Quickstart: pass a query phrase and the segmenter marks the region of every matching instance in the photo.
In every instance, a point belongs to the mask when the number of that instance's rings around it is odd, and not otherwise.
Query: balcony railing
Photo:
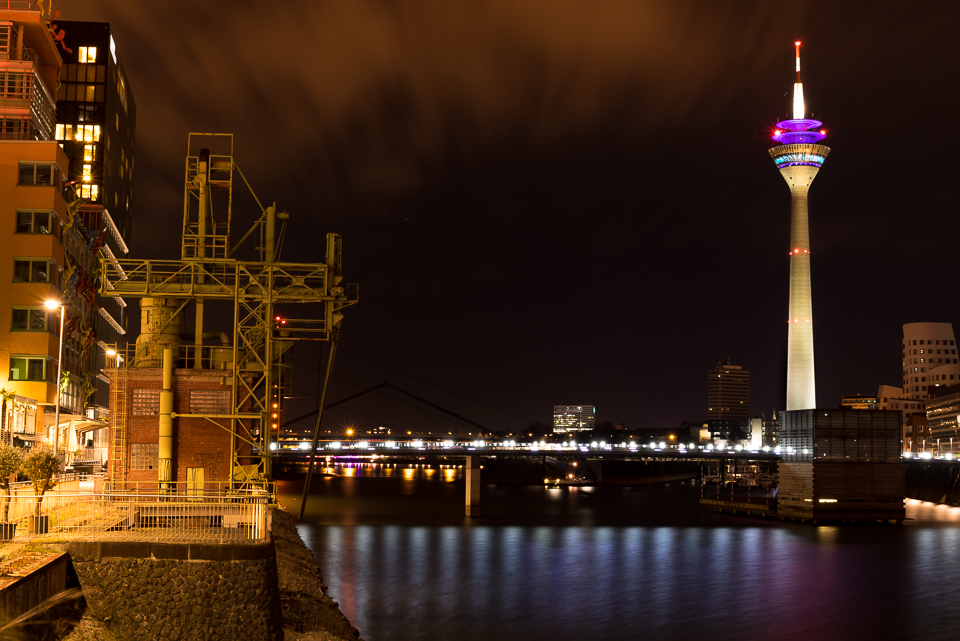
[[[204,485],[197,487],[178,484],[168,490],[144,487],[135,491],[111,489],[98,477],[83,477],[61,483],[38,500],[28,483],[11,489],[7,522],[15,525],[15,538],[34,537],[57,540],[75,539],[90,536],[123,540],[185,542],[258,542],[266,539],[269,526],[270,497],[267,490],[232,490]],[[1,506],[8,497],[0,497]]]

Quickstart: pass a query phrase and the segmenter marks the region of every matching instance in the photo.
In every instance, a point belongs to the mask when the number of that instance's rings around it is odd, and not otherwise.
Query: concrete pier
[[[481,456],[465,456],[466,461],[465,465],[466,473],[465,510],[466,516],[479,516],[480,512],[480,494]]]

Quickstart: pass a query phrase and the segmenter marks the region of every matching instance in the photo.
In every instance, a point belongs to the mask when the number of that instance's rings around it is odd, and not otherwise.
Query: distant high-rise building
[[[562,406],[554,406],[554,420],[553,429],[555,433],[566,432],[593,430],[595,426],[596,407],[592,405],[566,405]]]
[[[902,357],[903,393],[906,398],[924,401],[928,398],[928,388],[957,384],[960,380],[960,367],[952,324],[948,323],[918,322],[903,325]]]
[[[728,359],[719,362],[717,367],[708,371],[708,420],[745,419],[750,419],[749,402],[749,372],[740,366],[734,365]]]
[[[793,119],[777,122],[773,139],[776,145],[768,151],[791,191],[791,239],[789,248],[790,262],[786,410],[812,409],[816,407],[814,363],[812,301],[810,266],[810,248],[807,201],[809,188],[830,151],[829,147],[819,144],[826,136],[820,121],[806,118],[800,71],[799,50],[801,43],[796,41],[796,81],[794,86]]]

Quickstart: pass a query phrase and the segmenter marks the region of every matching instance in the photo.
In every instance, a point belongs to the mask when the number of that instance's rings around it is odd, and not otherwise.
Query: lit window
[[[78,125],[77,128],[76,140],[87,142],[98,142],[100,139],[100,126],[87,124],[88,125]]]
[[[56,124],[56,128],[55,139],[58,140],[64,140],[65,138],[64,134],[65,130],[65,126],[62,124]]]
[[[97,47],[79,47],[78,58],[78,62],[83,63],[95,63],[97,58]]]
[[[45,369],[53,370],[50,368],[46,367],[48,359],[42,356],[30,357],[22,356],[24,357],[11,356],[10,361],[9,381],[46,381]]]
[[[91,178],[91,164],[84,164],[82,170],[82,176],[84,182],[90,182]]]
[[[95,99],[95,89],[96,89],[95,85],[85,85],[85,96],[84,100],[88,102],[93,102]]]
[[[96,201],[99,197],[99,185],[86,183],[81,185],[80,192],[81,197],[92,201]]]
[[[92,144],[85,144],[84,147],[84,162],[90,162],[96,160],[96,146]]]

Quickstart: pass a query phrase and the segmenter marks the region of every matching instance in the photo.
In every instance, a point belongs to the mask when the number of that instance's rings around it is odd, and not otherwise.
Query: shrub
[[[32,482],[37,499],[35,511],[35,515],[39,517],[42,498],[44,493],[55,486],[54,476],[59,470],[59,460],[51,448],[45,444],[33,448],[28,452],[23,461],[23,471]]]
[[[0,522],[7,522],[9,513],[10,489],[10,476],[21,471],[25,456],[23,449],[7,444],[0,444],[0,487],[3,491],[2,509],[0,507]]]

